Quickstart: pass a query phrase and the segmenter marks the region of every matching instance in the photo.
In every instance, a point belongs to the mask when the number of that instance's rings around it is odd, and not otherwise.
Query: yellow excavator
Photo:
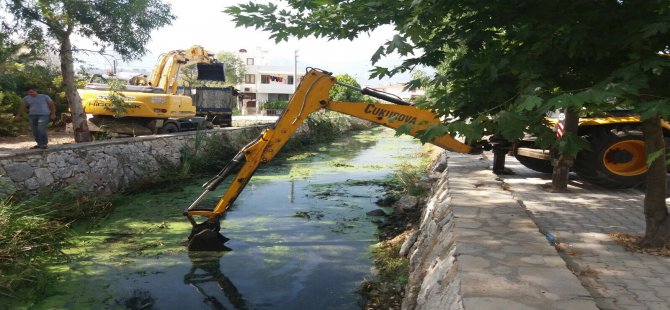
[[[189,239],[188,251],[223,251],[228,249],[224,244],[228,239],[220,234],[220,219],[233,203],[250,179],[260,164],[268,163],[280,150],[303,122],[310,114],[322,109],[335,111],[396,129],[404,125],[411,125],[410,135],[417,136],[432,125],[440,124],[440,120],[433,112],[416,107],[402,100],[368,88],[362,89],[339,82],[328,72],[317,69],[310,69],[298,86],[286,109],[272,128],[265,129],[258,138],[244,147],[225,166],[218,174],[203,185],[205,191],[183,212],[193,226]],[[328,98],[329,90],[336,84],[359,91],[367,95],[393,103],[346,102],[332,101]],[[488,145],[484,141],[471,145],[465,144],[448,135],[434,137],[430,143],[454,152],[476,154],[481,152]],[[199,206],[207,195],[218,187],[233,170],[240,167],[230,186],[215,206],[207,208]],[[205,221],[198,223],[195,217],[204,217]]]
[[[416,137],[433,125],[439,124],[441,120],[431,111],[422,109],[387,94],[366,88],[362,89],[339,82],[328,72],[311,68],[303,78],[285,110],[273,127],[263,131],[258,138],[241,149],[224,167],[218,174],[203,185],[205,190],[183,213],[193,226],[189,239],[188,251],[218,251],[229,250],[224,244],[228,239],[220,234],[220,219],[237,198],[260,164],[268,163],[280,150],[308,115],[321,109],[335,111],[395,129],[402,127],[410,127],[408,134]],[[629,187],[640,183],[646,172],[646,155],[638,115],[610,115],[603,117],[581,117],[578,132],[591,143],[591,148],[580,152],[575,162],[575,169],[578,174],[592,183],[620,187]],[[551,151],[535,148],[532,138],[513,142],[500,142],[492,138],[487,141],[478,141],[470,145],[461,142],[446,134],[434,138],[430,143],[450,151],[477,155],[484,150],[493,150],[494,156],[493,170],[497,173],[504,171],[504,157],[508,154],[514,155],[523,165],[541,172],[551,172]],[[366,95],[393,103],[345,102],[333,101],[328,98],[329,91],[335,84],[353,89]],[[207,195],[214,190],[237,168],[237,172],[229,187],[214,207],[200,207]],[[666,141],[670,141],[670,125],[665,121],[663,125]],[[196,217],[205,218],[201,223],[196,222]]]
[[[78,90],[84,110],[89,116],[89,130],[124,135],[145,135],[159,133],[168,133],[202,128],[205,124],[205,117],[196,117],[196,107],[189,96],[178,95],[178,76],[180,68],[197,64],[198,80],[225,82],[224,65],[216,60],[213,55],[202,47],[197,45],[185,50],[175,50],[161,55],[150,76],[134,76],[119,92],[123,100],[123,107],[115,109],[110,99],[113,94],[109,84],[102,79],[93,80],[83,89]]]

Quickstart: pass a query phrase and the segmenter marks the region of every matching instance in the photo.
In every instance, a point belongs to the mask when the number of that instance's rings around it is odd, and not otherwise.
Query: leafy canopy
[[[227,85],[236,85],[242,83],[244,79],[246,72],[246,67],[244,61],[237,55],[231,52],[227,51],[221,51],[216,54],[216,59],[225,64],[225,76]]]
[[[334,101],[351,102],[356,102],[365,101],[366,97],[358,91],[342,86],[338,85],[334,85],[329,92],[329,98]],[[359,88],[361,87],[359,83],[351,76],[347,74],[342,74],[334,76],[337,81],[346,84]]]
[[[1,5],[15,17],[16,21],[31,31],[44,33],[60,42],[74,33],[88,39],[99,48],[101,52],[110,47],[125,59],[132,59],[140,57],[146,53],[146,44],[150,38],[151,30],[170,24],[175,17],[170,13],[171,5],[158,0],[97,0],[93,1],[75,0],[2,0]]]
[[[429,94],[427,106],[440,115],[455,117],[455,121],[445,126],[450,133],[462,133],[471,139],[478,139],[483,134],[498,133],[508,139],[520,138],[526,130],[534,133],[546,144],[553,143],[553,136],[544,122],[545,112],[562,108],[572,108],[589,112],[603,111],[621,107],[634,108],[645,117],[670,115],[667,81],[670,58],[663,54],[668,51],[668,32],[670,28],[670,0],[633,1],[621,0],[589,1],[580,0],[514,1],[470,0],[354,0],[350,1],[324,0],[298,1],[288,0],[281,5],[249,3],[227,8],[225,12],[232,15],[238,26],[253,27],[270,32],[273,40],[282,41],[291,36],[299,38],[309,36],[351,40],[383,25],[392,25],[398,32],[371,56],[371,62],[376,63],[383,57],[395,52],[404,58],[402,64],[392,68],[376,66],[370,77],[383,77],[413,70],[418,66],[434,67],[437,72],[431,78],[409,82],[411,87],[426,87]]]

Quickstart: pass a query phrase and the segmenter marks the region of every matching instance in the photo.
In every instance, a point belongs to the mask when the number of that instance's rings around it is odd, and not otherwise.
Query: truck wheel
[[[179,130],[176,124],[172,123],[168,123],[159,129],[159,133],[161,134],[172,133],[178,132]]]
[[[530,157],[519,155],[515,155],[515,158],[524,166],[532,170],[543,173],[552,173],[553,169],[551,161]]]
[[[620,188],[633,187],[643,183],[647,172],[645,144],[642,133],[637,130],[612,130],[600,129],[592,133],[589,138],[591,150],[582,150],[578,155],[574,165],[575,170],[580,177],[594,184],[612,188]]]

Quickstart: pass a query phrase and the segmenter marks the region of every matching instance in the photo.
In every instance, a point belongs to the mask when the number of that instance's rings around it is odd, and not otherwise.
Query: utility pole
[[[297,64],[298,56],[298,52],[297,48],[294,52],[294,70],[293,87],[294,94],[297,88],[297,82],[298,84],[297,77]]]

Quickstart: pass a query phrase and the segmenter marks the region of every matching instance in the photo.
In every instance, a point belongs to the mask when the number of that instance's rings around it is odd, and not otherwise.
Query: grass
[[[372,252],[374,266],[378,274],[372,278],[364,280],[361,286],[361,293],[367,301],[365,309],[376,310],[397,309],[401,308],[405,287],[408,283],[409,269],[409,260],[399,254],[402,245],[413,229],[417,226],[421,211],[417,210],[412,212],[407,212],[400,214],[395,212],[389,215],[386,220],[387,224],[380,226],[378,233],[379,242]],[[422,159],[417,163],[402,163],[391,177],[382,183],[386,190],[386,196],[396,199],[403,195],[412,195],[423,199],[429,195],[429,189],[421,185],[430,165],[440,152],[439,148],[427,145],[418,156]]]
[[[20,201],[8,198],[0,201],[0,303],[6,303],[2,299],[31,299],[42,295],[48,286],[51,279],[44,269],[45,263],[67,259],[61,250],[66,245],[71,232],[71,225],[76,221],[82,219],[95,219],[105,216],[111,208],[111,204],[107,201],[88,196],[76,195],[70,190],[65,190],[49,196],[36,197]]]
[[[404,289],[408,282],[409,268],[409,260],[398,255],[406,234],[400,234],[393,239],[382,242],[377,245],[373,251],[374,265],[378,273],[374,279],[368,279],[364,280],[361,286],[361,292],[366,297],[367,301],[365,309],[401,309],[402,301],[404,294]]]

